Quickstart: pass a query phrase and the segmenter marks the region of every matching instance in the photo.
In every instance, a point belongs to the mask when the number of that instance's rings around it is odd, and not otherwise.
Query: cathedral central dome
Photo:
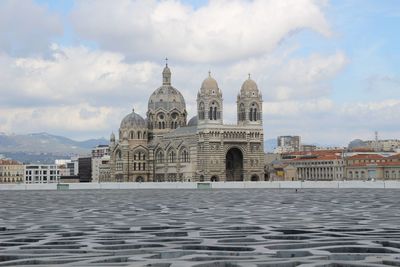
[[[171,84],[171,72],[168,66],[166,65],[163,71],[163,85],[154,91],[150,97],[148,103],[148,111],[155,111],[161,108],[168,112],[174,109],[176,109],[182,112],[186,109],[185,100],[181,93],[175,88]]]
[[[163,85],[154,91],[152,95],[150,96],[148,104],[148,109],[155,111],[160,108],[164,109],[166,111],[170,111],[174,109],[179,109],[177,110],[182,111],[186,109],[185,101],[182,95],[178,90],[173,87],[169,85]]]

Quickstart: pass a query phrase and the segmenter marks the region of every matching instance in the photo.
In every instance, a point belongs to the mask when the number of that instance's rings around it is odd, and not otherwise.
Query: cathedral
[[[187,122],[187,115],[185,100],[181,93],[171,85],[171,72],[167,63],[162,73],[162,85],[151,94],[148,101],[148,108],[145,119],[134,111],[124,117],[121,122],[118,134],[118,141],[113,133],[110,139],[110,165],[111,181],[122,182],[135,182],[194,181],[198,182],[233,181],[259,181],[264,179],[264,160],[262,114],[262,96],[256,83],[249,77],[242,85],[237,98],[237,124],[223,124],[223,101],[222,92],[217,82],[210,74],[202,83],[197,95],[197,115],[193,117]]]

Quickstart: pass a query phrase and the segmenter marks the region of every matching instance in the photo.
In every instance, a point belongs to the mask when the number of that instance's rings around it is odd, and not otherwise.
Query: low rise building
[[[110,157],[108,156],[104,156],[99,164],[98,171],[99,169],[99,182],[112,182],[110,172],[111,171],[110,166]]]
[[[400,180],[400,154],[397,154],[388,156],[383,154],[375,153],[369,154],[358,154],[350,156],[346,160],[346,178],[352,180]]]
[[[57,166],[58,165],[52,164],[54,165],[46,164],[27,164],[29,165],[25,165],[24,172],[24,179],[25,183],[58,183],[60,178],[60,172]]]
[[[292,166],[296,169],[296,176],[291,180],[310,180],[319,181],[342,180],[344,176],[344,171],[345,163],[343,159],[343,150],[317,150],[315,151],[306,151],[290,153],[281,156],[286,164]]]
[[[92,182],[98,182],[110,180],[106,175],[110,175],[109,169],[110,169],[109,163],[110,159],[110,149],[108,145],[100,145],[95,147],[92,151],[91,156],[92,154]]]
[[[24,180],[24,165],[18,161],[6,159],[0,159],[0,183],[22,183]]]

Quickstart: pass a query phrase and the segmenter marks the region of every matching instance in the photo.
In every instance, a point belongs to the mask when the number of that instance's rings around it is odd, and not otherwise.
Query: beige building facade
[[[385,156],[378,154],[362,154],[352,156],[346,159],[347,164],[346,169],[346,175],[347,179],[352,180],[400,180],[400,154],[397,154],[389,156]]]
[[[24,181],[24,165],[18,161],[5,159],[0,159],[0,183],[23,183]]]
[[[148,101],[148,108],[145,119],[133,111],[122,120],[118,134],[118,141],[113,133],[110,139],[110,176],[112,181],[140,182],[153,181],[159,182],[172,181],[256,181],[264,180],[264,154],[263,143],[264,139],[262,121],[262,97],[256,83],[249,77],[242,85],[237,97],[237,123],[233,125],[223,124],[223,102],[222,93],[217,82],[210,74],[202,83],[197,95],[197,115],[193,117],[187,122],[187,114],[185,100],[182,95],[171,83],[171,72],[167,64],[162,73],[162,85],[153,92]]]

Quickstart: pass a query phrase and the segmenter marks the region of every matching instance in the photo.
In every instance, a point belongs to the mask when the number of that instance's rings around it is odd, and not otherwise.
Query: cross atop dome
[[[166,57],[165,59],[166,63],[166,67],[168,67],[168,58]]]

